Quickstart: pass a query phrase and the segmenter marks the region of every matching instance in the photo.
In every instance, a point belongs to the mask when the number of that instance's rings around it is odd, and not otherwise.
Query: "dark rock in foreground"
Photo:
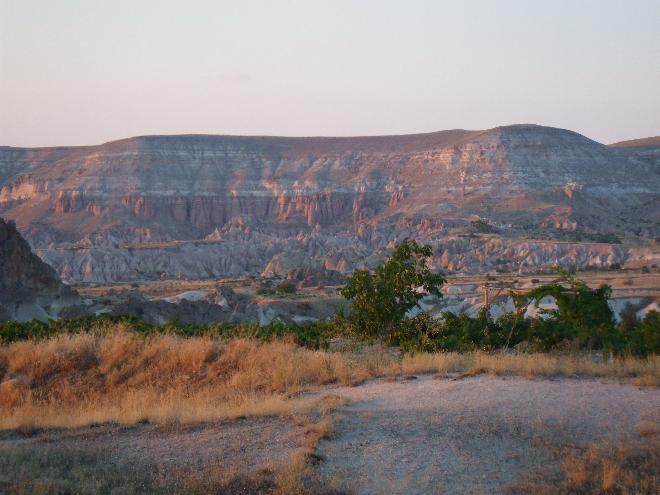
[[[56,317],[63,307],[76,303],[78,299],[77,293],[62,283],[54,269],[45,263],[31,251],[30,247],[17,230],[14,223],[0,218],[0,320],[14,319],[20,321],[28,321],[34,319],[45,320]]]

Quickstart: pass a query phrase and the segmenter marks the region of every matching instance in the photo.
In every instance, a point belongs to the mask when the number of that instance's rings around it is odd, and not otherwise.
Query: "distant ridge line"
[[[0,150],[7,151],[13,150],[20,151],[28,150],[32,151],[85,150],[101,149],[130,143],[151,142],[158,140],[187,139],[210,142],[220,140],[224,140],[240,142],[253,141],[264,144],[291,145],[307,145],[311,144],[324,145],[330,149],[344,147],[351,144],[356,149],[386,146],[390,145],[393,149],[410,150],[419,147],[460,145],[467,140],[492,133],[534,129],[579,134],[568,129],[532,124],[511,124],[483,130],[452,129],[419,133],[351,136],[288,136],[266,135],[210,134],[191,133],[187,134],[161,134],[141,135],[109,141],[100,144],[80,145],[36,146],[38,147],[0,145]]]
[[[611,147],[633,148],[660,147],[660,136],[655,136],[653,137],[649,137],[630,140],[622,141],[610,144]]]

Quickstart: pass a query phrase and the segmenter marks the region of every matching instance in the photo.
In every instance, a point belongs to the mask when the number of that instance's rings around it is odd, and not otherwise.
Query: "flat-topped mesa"
[[[52,317],[56,317],[60,309],[77,301],[77,294],[62,283],[55,270],[33,254],[29,246],[17,230],[14,223],[0,218],[0,319],[30,320],[34,318],[44,320]]]
[[[132,266],[145,252],[106,251],[85,259],[80,251],[64,260],[57,244],[77,245],[88,239],[93,246],[136,244],[148,230],[150,241],[193,241],[221,231],[228,255],[254,249],[247,262],[217,262],[236,272],[260,273],[284,245],[307,256],[330,248],[339,233],[358,244],[351,256],[378,249],[403,236],[422,236],[432,242],[469,228],[471,221],[482,217],[508,238],[527,237],[550,231],[577,231],[648,239],[659,235],[658,214],[659,169],[651,160],[627,149],[607,147],[571,131],[533,125],[514,125],[482,131],[455,130],[402,136],[342,137],[271,137],[188,135],[178,136],[143,136],[93,146],[25,149],[0,147],[0,214],[16,220],[33,244],[66,278],[79,279],[105,263],[103,279],[113,270],[131,278],[139,276]],[[244,245],[257,234],[268,247]],[[288,240],[299,244],[299,235],[310,236],[304,247],[292,248]],[[220,274],[209,262],[203,273]],[[168,261],[156,263],[169,275]],[[233,220],[241,218],[240,236]],[[364,261],[354,257],[352,267]],[[191,265],[183,272],[197,273]]]

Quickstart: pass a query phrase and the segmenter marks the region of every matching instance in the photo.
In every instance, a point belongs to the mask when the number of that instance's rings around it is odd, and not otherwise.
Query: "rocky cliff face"
[[[436,246],[436,265],[452,271],[478,271],[495,267],[530,270],[555,263],[602,266],[612,263],[641,263],[656,258],[653,249],[584,242],[620,239],[644,246],[660,234],[660,164],[627,148],[609,148],[568,130],[522,125],[479,131],[447,131],[420,135],[347,138],[297,138],[209,136],[153,136],[134,138],[91,147],[29,149],[0,148],[0,213],[17,221],[40,256],[53,265],[64,279],[75,281],[107,281],[162,277],[221,277],[263,272],[285,274],[296,267],[345,271],[375,262],[391,242],[410,236]],[[491,225],[495,235],[465,237],[474,230],[469,224],[478,218]]]
[[[46,320],[55,317],[64,306],[76,303],[77,299],[77,294],[62,283],[54,270],[32,253],[28,244],[18,232],[13,222],[7,222],[0,217],[0,319],[13,319],[21,321],[36,319]]]

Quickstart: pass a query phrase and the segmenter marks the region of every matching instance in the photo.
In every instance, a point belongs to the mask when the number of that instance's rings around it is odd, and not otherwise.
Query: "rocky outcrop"
[[[266,325],[274,321],[289,323],[299,323],[329,318],[335,315],[339,309],[346,309],[347,302],[343,298],[325,294],[321,297],[301,299],[276,297],[272,298],[236,293],[229,287],[220,285],[215,290],[203,294],[199,293],[204,291],[194,291],[163,299],[149,299],[137,292],[133,292],[119,296],[120,300],[108,306],[97,306],[98,302],[86,308],[73,308],[80,312],[70,311],[67,316],[78,316],[82,314],[107,313],[117,316],[128,315],[138,317],[149,323],[158,325],[173,321],[185,324],[248,323]]]
[[[299,288],[334,286],[343,285],[346,281],[346,277],[339,272],[334,270],[320,269],[322,270],[313,270],[297,268],[287,272],[286,280],[292,282]]]
[[[125,301],[112,307],[108,313],[117,316],[122,316],[126,315],[138,317],[150,324],[161,325],[171,321],[175,321],[185,324],[204,324],[230,322],[236,323],[241,322],[253,322],[257,321],[256,309],[243,315],[241,319],[233,317],[238,311],[238,303],[231,308],[223,305],[214,304],[204,300],[190,301],[184,298],[177,303],[160,300],[149,300],[136,291],[129,295]]]
[[[89,147],[26,149],[0,148],[0,213],[17,221],[38,254],[53,265],[64,280],[98,282],[164,277],[223,277],[249,274],[284,275],[294,269],[347,271],[374,263],[394,241],[410,236],[435,245],[438,265],[450,271],[480,271],[496,266],[530,270],[556,263],[580,266],[633,263],[656,255],[645,251],[660,234],[660,169],[657,163],[633,150],[604,146],[571,131],[521,124],[484,131],[458,130],[416,135],[349,138],[294,138],[215,136],[145,136]],[[492,224],[496,237],[464,238],[476,218]],[[622,240],[625,244],[593,244],[604,239]]]
[[[8,222],[0,218],[0,319],[13,319],[21,321],[25,321],[34,319],[45,320],[56,317],[62,308],[77,303],[77,294],[61,282],[55,271],[35,255],[31,251],[26,241],[22,238],[13,222]]]

